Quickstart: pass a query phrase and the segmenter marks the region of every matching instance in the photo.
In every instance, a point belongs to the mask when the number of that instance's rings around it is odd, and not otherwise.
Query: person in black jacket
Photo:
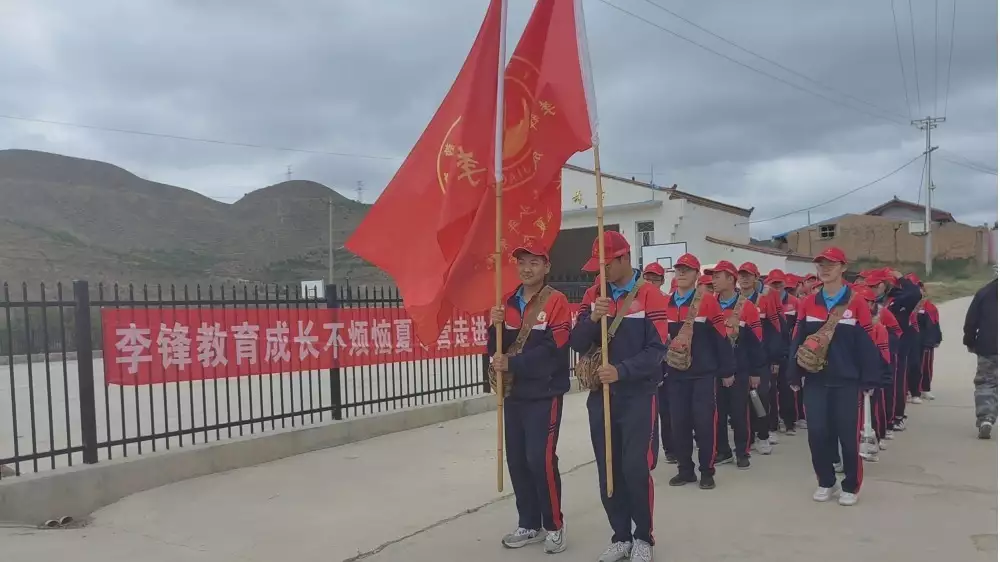
[[[998,414],[998,335],[997,331],[998,313],[998,281],[995,279],[976,293],[968,309],[964,325],[963,343],[970,352],[977,355],[977,371],[974,379],[975,389],[974,394],[977,423],[980,439],[989,439]]]
[[[601,497],[613,534],[610,545],[598,560],[602,562],[616,562],[628,558],[637,562],[652,561],[654,492],[651,471],[655,468],[658,455],[657,427],[658,423],[657,388],[663,378],[661,363],[666,352],[667,327],[666,297],[657,287],[643,282],[639,271],[632,268],[629,243],[620,233],[607,230],[604,234],[605,260],[601,263],[599,257],[599,239],[592,245],[592,258],[582,267],[586,271],[606,270],[607,297],[601,298],[598,285],[592,286],[585,294],[578,312],[577,322],[570,335],[570,347],[582,354],[601,343],[601,318],[607,316],[609,326],[637,283],[641,283],[613,338],[608,343],[609,365],[597,369],[598,380],[610,387],[611,449],[614,489],[612,497],[607,497],[603,392],[599,389],[590,393],[587,403],[592,444],[597,462]]]
[[[543,541],[546,553],[560,553],[567,547],[561,506],[561,482],[556,451],[561,423],[564,396],[570,388],[568,342],[570,326],[570,306],[564,294],[546,285],[545,280],[550,268],[549,257],[544,248],[520,247],[513,251],[522,284],[506,298],[504,306],[492,309],[487,349],[496,372],[510,372],[513,376],[510,392],[504,403],[505,412],[504,421],[507,461],[518,514],[518,528],[503,537],[502,544],[509,548],[518,548]],[[520,353],[508,354],[524,324],[531,326]],[[497,354],[495,325],[502,322],[504,326],[502,342],[504,354]]]

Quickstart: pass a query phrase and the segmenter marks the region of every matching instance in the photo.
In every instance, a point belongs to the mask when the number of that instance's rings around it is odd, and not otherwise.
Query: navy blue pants
[[[518,526],[527,529],[539,529],[543,527],[547,530],[554,531],[562,528],[563,515],[561,509],[561,480],[556,452],[563,408],[563,396],[557,396],[549,399],[535,400],[507,399],[504,404],[505,413],[504,420],[507,464],[515,496],[516,507],[518,512]]]
[[[863,467],[859,454],[860,434],[863,422],[862,412],[863,396],[857,384],[848,384],[844,386],[830,387],[814,383],[810,385],[808,379],[803,389],[803,399],[807,422],[808,438],[813,466],[819,486],[831,489],[836,483],[836,476],[833,465],[837,462],[836,452],[838,444],[842,455],[845,476],[841,486],[845,492],[856,493],[860,490],[863,478]]]
[[[655,468],[658,458],[658,412],[656,394],[633,396],[611,395],[611,450],[614,491],[612,498],[607,497],[607,479],[605,459],[604,409],[602,392],[590,392],[587,402],[591,438],[598,470],[601,499],[613,532],[612,542],[630,542],[637,538],[653,545],[653,522],[654,492],[651,471]],[[635,523],[634,534],[631,528]]]
[[[771,375],[769,373],[760,377],[760,382],[756,390],[765,409],[765,414],[759,418],[748,394],[748,406],[747,406],[751,421],[751,429],[758,439],[767,440],[770,435],[770,422],[769,417],[771,386]]]
[[[672,428],[670,418],[670,407],[668,386],[666,381],[658,387],[658,403],[660,430],[662,446],[665,455],[670,455],[674,454],[672,432]]]
[[[910,334],[904,334],[900,339],[894,382],[893,395],[893,411],[892,415],[895,420],[899,420],[903,419],[905,415],[906,401],[908,390],[908,379],[912,361],[914,336]]]
[[[783,360],[779,365],[780,371],[778,376],[772,379],[772,387],[771,391],[772,395],[777,395],[777,400],[772,402],[772,408],[776,407],[776,410],[771,412],[772,423],[771,425],[772,429],[776,429],[777,425],[777,420],[780,416],[786,427],[792,427],[799,418],[799,397],[786,379],[787,367],[787,360]]]
[[[924,356],[924,349],[919,342],[919,337],[916,337],[916,344],[911,346],[909,357],[909,361],[907,375],[907,391],[910,396],[920,397],[922,393],[921,385],[923,376]]]
[[[694,475],[692,431],[698,444],[699,470],[703,473],[715,475],[716,425],[718,415],[716,401],[716,388],[717,380],[714,376],[706,375],[695,378],[668,377],[665,385],[668,389],[674,452],[678,460],[678,473],[684,475]]]
[[[749,378],[736,377],[733,385],[725,388],[720,379],[718,383],[717,396],[718,407],[716,452],[718,458],[724,458],[734,453],[739,457],[750,455],[751,433],[751,424],[749,406]],[[729,446],[728,425],[731,421],[733,431],[733,447]]]

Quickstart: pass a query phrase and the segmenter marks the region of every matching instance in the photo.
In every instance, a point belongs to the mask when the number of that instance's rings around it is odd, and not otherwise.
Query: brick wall
[[[838,220],[833,238],[821,240],[819,224],[790,232],[786,238],[788,242],[781,247],[799,253],[813,255],[832,245],[842,248],[850,259],[867,259],[885,262],[922,262],[924,258],[924,237],[909,234],[907,222],[888,218],[864,215],[848,215]],[[934,259],[975,259],[981,263],[988,263],[991,232],[985,227],[977,227],[956,223],[947,223],[940,225],[932,225]]]

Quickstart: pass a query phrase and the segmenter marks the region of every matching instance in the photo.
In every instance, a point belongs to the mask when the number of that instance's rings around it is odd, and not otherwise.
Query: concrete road
[[[46,531],[23,528],[0,529],[0,550],[5,561],[55,560],[70,556],[77,562],[142,562],[353,561],[367,559],[375,562],[436,560],[485,562],[547,560],[540,548],[505,551],[498,540],[516,521],[512,497],[495,492],[495,414],[486,414],[226,473],[195,479],[132,496],[95,514],[86,528]],[[667,487],[673,468],[662,463],[656,470],[656,555],[659,560],[800,562],[853,561],[959,562],[997,559],[997,444],[976,439],[971,384],[975,360],[960,346],[960,329],[968,298],[941,306],[945,341],[937,356],[934,402],[911,407],[909,429],[899,434],[877,464],[867,464],[860,504],[850,508],[810,500],[815,487],[804,433],[783,439],[771,457],[754,457],[752,470],[742,472],[731,465],[720,467],[716,491]],[[564,508],[570,544],[561,560],[595,560],[611,535],[599,499],[582,395],[567,400],[559,452],[564,484]]]

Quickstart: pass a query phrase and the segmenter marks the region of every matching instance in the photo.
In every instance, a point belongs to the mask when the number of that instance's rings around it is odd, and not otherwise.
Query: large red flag
[[[433,342],[453,309],[444,299],[442,288],[453,260],[445,258],[438,240],[439,218],[447,200],[453,193],[492,184],[493,155],[501,26],[502,0],[492,0],[477,37],[456,80],[427,127],[394,177],[344,247],[388,273],[398,286],[418,337],[425,343]]]
[[[511,251],[521,245],[550,248],[561,226],[561,173],[563,165],[574,153],[591,148],[594,125],[591,88],[580,0],[539,0],[506,69],[504,96],[503,175],[504,179],[501,247],[504,253],[503,292],[512,291],[518,282]],[[494,246],[495,242],[495,190],[483,188],[474,208],[463,208],[470,198],[450,199],[445,205],[454,222],[443,224],[439,237],[444,255],[457,255],[445,284],[445,297],[457,308],[466,311],[481,311],[493,305],[495,282]],[[462,215],[470,217],[471,228],[463,225]]]

